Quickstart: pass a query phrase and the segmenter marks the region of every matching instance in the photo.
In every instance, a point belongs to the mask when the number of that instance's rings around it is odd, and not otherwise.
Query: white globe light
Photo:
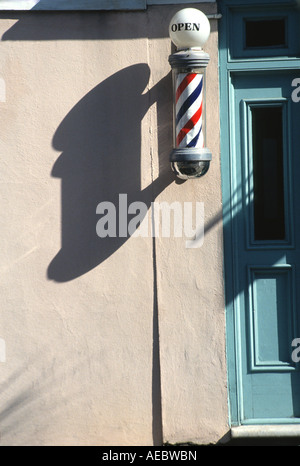
[[[178,48],[182,49],[194,47],[202,48],[210,34],[210,24],[206,15],[200,10],[193,8],[186,8],[177,12],[170,21],[169,30],[169,34],[172,41]]]

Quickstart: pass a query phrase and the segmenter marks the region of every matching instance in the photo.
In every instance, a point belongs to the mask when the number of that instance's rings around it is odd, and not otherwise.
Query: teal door
[[[291,83],[297,75],[294,70],[232,72],[229,91],[231,120],[230,139],[230,167],[231,173],[230,204],[226,215],[230,217],[232,249],[232,281],[227,292],[229,319],[232,325],[229,344],[235,367],[235,375],[231,380],[231,389],[235,394],[235,408],[233,412],[233,422],[245,424],[262,423],[283,423],[300,422],[300,374],[297,364],[293,359],[293,341],[300,336],[300,214],[299,202],[300,196],[300,103],[293,101]]]
[[[300,20],[297,7],[293,0],[220,0],[219,5],[222,16],[219,25],[221,160],[223,207],[227,358],[230,416],[230,426],[256,424],[300,424],[300,376],[298,360],[300,353],[300,169]]]

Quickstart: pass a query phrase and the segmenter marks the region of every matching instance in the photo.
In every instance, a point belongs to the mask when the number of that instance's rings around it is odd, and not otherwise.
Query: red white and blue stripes
[[[176,77],[176,108],[175,115],[176,137],[176,148],[185,148],[189,147],[200,148],[204,148],[204,143],[202,123],[203,97],[203,75],[198,73],[178,73]]]

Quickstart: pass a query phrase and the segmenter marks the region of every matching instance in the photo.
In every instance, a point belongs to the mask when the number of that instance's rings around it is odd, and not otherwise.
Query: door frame
[[[231,81],[233,76],[239,73],[266,72],[299,69],[300,65],[300,58],[296,56],[286,57],[271,57],[262,59],[259,53],[251,58],[245,57],[232,58],[230,51],[232,44],[230,33],[232,26],[230,20],[233,11],[238,11],[239,8],[249,8],[249,12],[260,8],[261,4],[258,0],[220,0],[219,6],[222,16],[219,26],[219,74],[220,96],[221,168],[223,208],[224,267],[225,292],[226,304],[226,346],[229,416],[229,425],[233,427],[241,425],[242,388],[241,383],[241,370],[239,358],[240,350],[240,342],[238,333],[239,323],[239,314],[238,310],[239,292],[236,283],[238,268],[237,252],[233,240],[237,233],[234,219],[239,210],[238,201],[239,193],[233,191],[232,187],[236,185],[235,181],[237,178],[236,167],[233,163],[235,159],[235,123],[233,86]],[[269,5],[293,7],[295,3],[291,0],[269,0]]]

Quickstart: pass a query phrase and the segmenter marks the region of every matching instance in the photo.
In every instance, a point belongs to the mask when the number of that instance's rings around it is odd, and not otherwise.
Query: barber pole
[[[176,148],[192,148],[190,147],[200,148],[204,148],[204,142],[202,126],[203,100],[203,75],[198,73],[179,73],[176,77],[176,143]]]
[[[169,25],[169,32],[172,42],[177,46],[177,51],[169,56],[169,62],[172,69],[173,91],[173,149],[170,155],[171,168],[179,178],[184,179],[198,178],[202,176],[208,171],[212,157],[211,151],[206,147],[205,94],[205,81],[206,69],[210,59],[209,54],[203,51],[202,47],[210,35],[210,24],[208,18],[199,10],[192,8],[185,8],[174,15]]]

